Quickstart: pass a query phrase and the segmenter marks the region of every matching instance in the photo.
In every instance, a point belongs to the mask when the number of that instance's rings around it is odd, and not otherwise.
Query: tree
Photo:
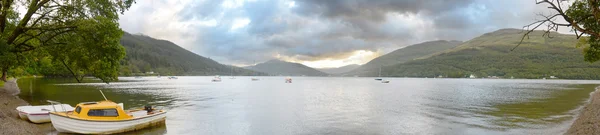
[[[7,71],[13,68],[24,65],[33,54],[47,56],[51,57],[53,61],[63,64],[73,75],[77,79],[85,75],[92,75],[108,83],[117,79],[119,67],[119,61],[124,57],[125,49],[120,45],[119,40],[123,33],[118,24],[118,15],[128,9],[135,1],[133,0],[0,0],[0,70],[2,73],[1,81],[6,81]],[[25,7],[27,11],[22,11],[16,10],[16,7]]]
[[[541,36],[546,36],[551,38],[550,33],[552,31],[558,31],[558,27],[570,27],[575,33],[577,39],[581,39],[577,46],[584,46],[584,60],[590,62],[595,62],[600,60],[600,0],[576,0],[571,3],[567,0],[536,0],[536,4],[541,5],[545,5],[555,13],[549,15],[539,14],[538,15],[544,18],[523,27],[528,31],[522,36],[521,43],[532,32],[542,26],[546,26],[545,33]],[[556,20],[562,18],[565,22],[558,21]],[[567,8],[563,8],[566,4]]]

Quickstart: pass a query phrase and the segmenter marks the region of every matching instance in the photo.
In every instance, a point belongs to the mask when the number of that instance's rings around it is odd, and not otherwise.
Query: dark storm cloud
[[[243,64],[253,64],[253,61],[264,61],[281,56],[298,60],[312,61],[329,58],[342,59],[348,56],[357,50],[367,50],[377,52],[388,52],[403,46],[426,41],[442,39],[451,40],[467,40],[484,33],[507,27],[518,28],[533,20],[535,13],[540,10],[535,5],[533,0],[509,0],[505,1],[481,0],[333,0],[253,0],[249,1],[231,0],[206,0],[204,1],[191,1],[175,14],[179,19],[172,22],[177,25],[192,23],[199,21],[215,21],[215,25],[185,25],[185,35],[191,35],[189,41],[194,43],[183,46],[188,46],[198,53],[226,63]],[[248,25],[235,29],[231,27],[239,20],[249,19]],[[227,1],[230,6],[224,6]]]
[[[418,13],[437,14],[464,7],[470,4],[473,0],[298,0],[297,3],[299,8],[295,9],[296,12],[306,15],[320,15],[328,17],[357,18],[373,21],[381,21],[385,19],[385,14],[392,12],[416,14]]]

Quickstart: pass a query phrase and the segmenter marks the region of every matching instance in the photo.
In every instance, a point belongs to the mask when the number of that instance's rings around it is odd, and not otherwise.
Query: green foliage
[[[60,68],[64,68],[77,79],[87,75],[94,76],[106,82],[117,80],[118,73],[121,59],[125,56],[125,49],[118,43],[123,31],[118,26],[118,15],[128,9],[136,1],[132,0],[96,0],[62,1],[33,0],[29,1],[2,1],[2,7],[0,11],[0,45],[0,63],[3,74],[9,72],[15,75],[28,74],[65,75],[65,71]],[[25,7],[22,13],[17,12],[16,7]]]
[[[574,1],[567,11],[566,9],[565,15],[569,17],[568,18],[574,22],[574,23],[570,25],[576,25],[582,28],[584,30],[580,30],[572,28],[580,32],[585,32],[587,31],[596,33],[600,33],[600,25],[598,15],[593,12],[593,10],[598,10],[598,1],[582,0],[577,0],[579,1]],[[585,41],[588,45],[584,50],[584,57],[586,61],[593,62],[600,60],[600,38],[595,35],[590,35],[589,39],[585,39]]]

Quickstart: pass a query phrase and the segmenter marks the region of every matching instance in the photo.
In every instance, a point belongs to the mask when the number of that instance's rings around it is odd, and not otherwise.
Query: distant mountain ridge
[[[317,68],[317,70],[330,74],[339,74],[351,71],[361,66],[356,64],[355,64],[352,64],[348,65],[336,68]]]
[[[275,59],[269,61],[252,66],[244,67],[247,69],[254,70],[254,71],[266,73],[270,75],[296,76],[327,76],[328,74],[307,66],[302,64],[283,61]]]
[[[361,66],[349,72],[343,73],[345,75],[371,76],[378,76],[379,70],[381,67],[393,65],[410,61],[424,57],[438,52],[453,48],[461,44],[463,41],[457,41],[453,40],[449,41],[445,40],[437,40],[435,41],[430,41],[412,45],[402,48],[396,50],[376,58]]]
[[[523,78],[539,79],[552,77],[566,79],[600,79],[600,62],[590,63],[583,60],[582,48],[575,48],[578,41],[574,35],[562,34],[554,32],[550,33],[552,38],[543,37],[544,31],[535,31],[519,46],[515,50],[511,51],[520,41],[523,35],[523,30],[517,29],[501,29],[496,31],[484,34],[468,41],[456,47],[439,52],[429,57],[385,67],[383,69],[383,74],[387,76],[404,77],[467,77],[472,74],[478,77]]]
[[[121,69],[120,71],[121,75],[131,75],[149,72],[154,72],[161,75],[228,75],[232,74],[237,75],[267,75],[265,74],[233,66],[223,65],[211,59],[198,55],[183,48],[169,41],[156,39],[142,34],[130,34],[125,32],[120,42],[126,49],[126,56],[121,63]]]

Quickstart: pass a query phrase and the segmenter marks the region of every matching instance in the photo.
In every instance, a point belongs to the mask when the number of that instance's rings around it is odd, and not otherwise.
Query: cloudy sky
[[[301,63],[313,67],[336,67],[352,64],[363,64],[380,55],[411,44],[434,40],[456,40],[465,41],[482,34],[504,28],[519,28],[536,20],[536,13],[549,13],[544,6],[535,5],[535,0],[347,0],[137,0],[136,4],[120,18],[121,28],[130,33],[141,33],[155,38],[169,40],[191,51],[222,63],[242,66],[277,59]]]

